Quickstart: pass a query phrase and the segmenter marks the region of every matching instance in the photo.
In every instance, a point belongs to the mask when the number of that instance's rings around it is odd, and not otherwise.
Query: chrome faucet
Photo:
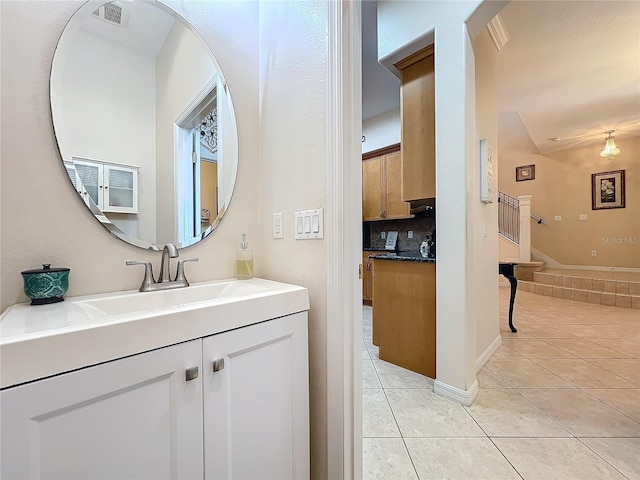
[[[158,283],[165,283],[171,281],[170,276],[170,258],[177,258],[179,255],[177,247],[173,244],[170,243],[165,245],[162,252],[160,274],[158,279]]]
[[[166,244],[162,252],[160,274],[157,281],[154,279],[152,262],[144,261],[127,261],[126,266],[137,265],[143,265],[145,268],[145,274],[139,291],[143,292],[155,291],[186,287],[190,285],[184,274],[184,263],[198,261],[198,258],[186,258],[178,261],[175,279],[171,280],[170,273],[170,259],[179,257],[178,248],[173,244]]]

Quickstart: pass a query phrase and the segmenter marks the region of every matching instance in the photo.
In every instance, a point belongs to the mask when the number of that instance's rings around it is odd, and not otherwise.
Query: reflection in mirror
[[[76,12],[65,28],[56,48],[51,71],[51,102],[54,127],[61,156],[73,187],[96,218],[117,237],[142,248],[161,249],[167,242],[183,247],[196,243],[216,228],[227,209],[232,195],[237,171],[238,145],[235,115],[224,78],[209,48],[189,24],[170,8],[156,1],[136,0],[108,2],[90,0]]]

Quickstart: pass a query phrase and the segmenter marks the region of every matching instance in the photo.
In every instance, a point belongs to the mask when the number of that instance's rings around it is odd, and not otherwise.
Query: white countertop
[[[195,283],[185,289],[143,293],[131,291],[68,298],[63,302],[47,305],[32,306],[27,303],[10,306],[0,317],[0,388],[3,388],[150,350],[226,331],[309,309],[308,290],[303,287],[255,278],[250,280],[236,281],[232,279]],[[199,291],[226,282],[246,289],[234,288],[235,294],[208,299],[196,298]],[[134,312],[127,311],[128,305],[142,297],[149,306]],[[187,303],[176,302],[175,298],[191,298]],[[110,307],[102,310],[95,305]]]

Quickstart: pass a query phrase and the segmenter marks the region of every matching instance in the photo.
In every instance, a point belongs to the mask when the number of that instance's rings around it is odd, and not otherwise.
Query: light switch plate
[[[554,216],[554,221],[562,221],[562,219],[561,215],[558,215]]]
[[[295,235],[295,239],[317,239],[324,238],[323,227],[323,209],[317,209],[313,210],[310,210],[295,212],[296,231]]]
[[[587,214],[580,214],[579,216],[579,220],[582,221],[586,221],[587,219]]]

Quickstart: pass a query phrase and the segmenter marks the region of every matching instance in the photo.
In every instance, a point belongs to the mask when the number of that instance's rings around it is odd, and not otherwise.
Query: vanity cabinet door
[[[0,475],[3,479],[26,478],[69,479],[203,479],[201,340],[196,340],[87,368],[0,391],[2,457]],[[198,367],[201,377],[186,381],[185,371],[192,367]],[[73,352],[59,352],[63,355]]]
[[[203,339],[203,359],[205,479],[243,479],[280,480],[309,478],[308,369],[307,342],[307,313],[303,312],[209,337]]]

